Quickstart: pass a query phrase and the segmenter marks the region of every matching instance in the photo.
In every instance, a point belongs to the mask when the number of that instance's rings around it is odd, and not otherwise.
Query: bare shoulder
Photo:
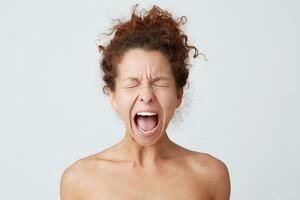
[[[216,200],[228,200],[230,197],[230,192],[231,188],[230,183],[230,178],[229,171],[225,163],[219,159],[211,155],[206,153],[194,152],[192,158],[193,156],[193,167],[201,178],[205,177],[209,186],[208,186],[211,194],[214,198]]]
[[[66,169],[65,170],[62,175],[60,185],[60,192],[61,200],[74,200],[79,198],[81,192],[79,191],[81,190],[80,183],[83,177],[84,179],[87,169],[87,164],[86,160],[78,160],[71,165]]]
[[[89,183],[95,172],[95,169],[99,169],[100,163],[100,158],[99,160],[96,154],[78,160],[66,168],[63,173],[61,177],[60,188],[60,192],[61,200],[72,200],[79,199],[85,190],[86,187]]]

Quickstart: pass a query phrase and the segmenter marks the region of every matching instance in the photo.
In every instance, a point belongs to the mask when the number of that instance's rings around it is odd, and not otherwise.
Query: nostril
[[[153,100],[154,99],[150,98],[146,100],[146,102],[152,102]],[[144,100],[145,102],[144,98],[140,98],[140,101],[144,102]]]
[[[155,98],[154,94],[153,93],[149,94],[151,93],[142,93],[144,94],[140,94],[139,97],[139,101],[147,103],[153,102]]]

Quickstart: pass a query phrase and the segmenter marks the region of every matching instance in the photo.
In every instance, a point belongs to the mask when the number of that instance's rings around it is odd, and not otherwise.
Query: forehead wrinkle
[[[160,79],[170,79],[166,77],[168,76],[164,76],[162,75],[166,73],[165,67],[166,68],[165,64],[164,63],[162,67],[157,67],[157,63],[153,62],[151,67],[151,61],[149,61],[146,66],[146,74],[149,80]]]
[[[148,67],[138,67],[138,70],[133,73],[127,73],[123,74],[124,76],[121,81],[125,82],[126,81],[140,81],[143,79],[147,80],[147,82],[149,81],[166,80],[170,80],[171,78],[168,73],[165,72],[162,68]]]
[[[119,65],[120,68],[123,68],[121,77],[123,78],[122,80],[128,79],[129,80],[139,79],[138,80],[144,79],[148,80],[147,79],[152,81],[154,79],[169,79],[171,78],[169,73],[168,64],[161,57],[155,58],[151,57],[147,59],[141,60],[143,62],[135,62],[136,60],[132,58],[133,55],[129,53],[129,57],[125,57]],[[136,55],[138,56],[145,56],[143,55]],[[135,55],[134,55],[135,58],[137,56]],[[138,54],[140,53],[139,51]]]

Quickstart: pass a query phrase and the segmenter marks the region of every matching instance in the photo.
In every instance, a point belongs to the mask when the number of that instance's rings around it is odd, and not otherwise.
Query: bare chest
[[[161,174],[150,173],[146,174],[122,173],[117,171],[113,173],[109,173],[99,176],[86,187],[82,197],[85,200],[128,200],[175,200],[210,200],[210,198],[207,187],[204,180],[187,171],[181,170],[176,170]]]

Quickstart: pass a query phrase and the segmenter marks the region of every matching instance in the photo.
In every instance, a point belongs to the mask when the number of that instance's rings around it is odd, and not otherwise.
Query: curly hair
[[[187,22],[187,18],[183,16],[178,19],[173,19],[172,15],[167,11],[162,10],[161,8],[155,5],[148,11],[144,9],[139,13],[136,12],[138,5],[137,3],[133,8],[130,20],[123,22],[119,19],[115,20],[119,22],[113,26],[110,33],[104,35],[109,36],[113,36],[108,45],[104,46],[102,45],[98,45],[99,51],[103,53],[103,57],[100,65],[103,73],[103,80],[105,84],[103,88],[103,93],[108,93],[108,89],[115,92],[115,79],[117,76],[117,67],[126,51],[135,48],[141,48],[145,50],[157,50],[164,54],[168,59],[172,67],[172,72],[174,76],[177,89],[182,89],[186,84],[189,74],[189,52],[192,48],[194,51],[193,57],[196,58],[199,54],[198,49],[194,46],[187,45],[187,35],[179,27]]]

